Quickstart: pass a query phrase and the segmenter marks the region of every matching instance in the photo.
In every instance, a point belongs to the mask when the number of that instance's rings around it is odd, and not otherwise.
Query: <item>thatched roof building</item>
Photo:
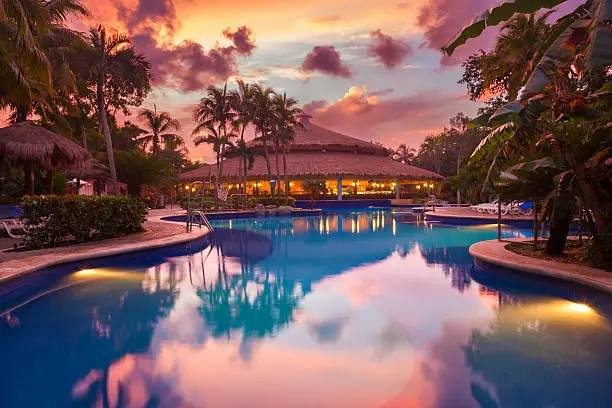
[[[386,149],[381,146],[326,129],[310,122],[309,117],[305,115],[302,121],[304,127],[296,129],[295,139],[287,148],[287,177],[292,183],[293,190],[300,192],[308,190],[302,186],[305,180],[319,180],[327,182],[329,191],[337,193],[337,185],[342,184],[343,188],[350,188],[360,186],[363,194],[373,189],[381,193],[385,187],[391,194],[394,186],[412,184],[420,187],[423,181],[428,185],[442,181],[443,177],[433,172],[398,162],[390,158]],[[263,146],[257,141],[248,144],[256,150],[255,162],[252,169],[248,170],[248,183],[265,191],[268,177],[266,161],[263,157]],[[242,179],[241,157],[234,157],[224,160],[222,181],[233,187],[232,183],[240,183]],[[180,177],[183,182],[216,180],[216,164],[206,164],[197,169],[184,173]],[[273,176],[276,168],[273,147],[268,146]],[[279,158],[282,178],[282,155],[279,151]],[[360,188],[355,188],[358,195]]]
[[[0,129],[0,159],[6,161],[23,166],[25,175],[25,193],[33,194],[33,174],[34,166],[51,171],[56,169],[67,170],[73,172],[80,172],[91,167],[92,157],[87,150],[70,140],[43,127],[24,121]],[[52,181],[50,174],[47,178]]]

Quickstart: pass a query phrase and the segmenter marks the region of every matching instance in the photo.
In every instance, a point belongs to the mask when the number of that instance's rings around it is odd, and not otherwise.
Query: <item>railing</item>
[[[193,225],[193,221],[194,215],[198,215],[200,219],[199,223],[199,227],[201,230],[203,224],[208,228],[212,235],[213,233],[214,235],[214,229],[205,215],[202,211],[194,210],[196,211],[192,211],[188,212],[187,226],[187,230],[188,232],[192,230]]]

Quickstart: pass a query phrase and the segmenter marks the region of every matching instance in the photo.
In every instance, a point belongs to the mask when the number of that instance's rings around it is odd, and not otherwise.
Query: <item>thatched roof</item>
[[[315,150],[360,152],[387,156],[387,152],[384,147],[333,131],[311,123],[307,120],[302,121],[303,128],[300,127],[296,128],[296,133],[293,142],[289,144],[288,150],[295,151]],[[262,144],[257,141],[253,141],[248,144],[253,147],[258,147]],[[270,151],[272,146],[267,146]]]
[[[403,164],[395,161],[388,157],[386,149],[381,146],[329,130],[311,123],[307,115],[303,121],[304,129],[297,128],[294,142],[289,145],[287,151],[287,175],[292,179],[309,178],[332,178],[341,177],[347,179],[352,177],[357,178],[372,178],[426,180],[433,180],[444,179],[439,174],[413,166]],[[187,181],[206,180],[216,175],[216,164],[207,164],[199,168],[182,174],[179,179]],[[223,179],[240,181],[239,166],[240,159],[235,157],[226,159],[223,166]],[[267,179],[267,170],[265,159],[259,155],[255,159],[253,169],[249,170],[249,179]],[[250,142],[250,146],[259,147],[259,153],[263,152],[260,142]],[[275,167],[274,154],[270,153],[270,158],[274,174]],[[282,157],[279,158],[282,167]]]
[[[439,174],[413,166],[403,164],[384,156],[368,154],[341,152],[322,152],[292,152],[287,154],[287,175],[291,178],[334,178],[339,176],[343,178],[358,177],[386,178],[391,179],[395,178],[421,180],[429,180],[444,179]],[[205,180],[216,175],[216,164],[208,164],[192,171],[181,174],[180,179],[188,181]],[[239,167],[240,158],[232,158],[224,160],[223,179],[240,180]],[[267,177],[267,167],[263,157],[257,155],[253,168],[248,173],[250,179],[262,179]],[[272,168],[274,174],[275,165],[274,156],[270,156]],[[281,163],[281,173],[282,171],[282,157],[278,157]]]
[[[0,129],[0,158],[16,162],[34,161],[44,167],[77,170],[91,167],[92,156],[88,151],[72,141],[43,127],[35,125],[29,122],[22,122]]]

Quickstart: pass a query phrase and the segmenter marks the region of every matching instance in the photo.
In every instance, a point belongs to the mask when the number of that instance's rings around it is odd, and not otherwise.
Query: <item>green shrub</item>
[[[189,200],[186,198],[181,199],[180,204],[181,208],[187,209],[188,202],[192,210],[205,210],[212,209],[216,207],[216,202],[214,198],[210,197],[203,197],[199,196],[197,197],[193,197]]]
[[[63,241],[70,240],[80,243],[95,239],[111,238],[142,231],[147,211],[144,202],[132,197],[96,196],[26,196],[24,200],[23,210],[25,223],[28,227],[28,245],[31,249],[54,246]]]
[[[292,197],[254,197],[249,199],[248,203],[249,207],[253,207],[259,204],[265,205],[266,206],[270,205],[281,206],[294,206],[296,200]]]

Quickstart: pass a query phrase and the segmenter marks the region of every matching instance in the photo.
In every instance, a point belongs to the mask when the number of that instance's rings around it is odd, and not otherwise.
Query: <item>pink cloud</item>
[[[403,60],[413,52],[413,49],[411,45],[404,41],[397,39],[385,34],[384,35],[380,29],[371,33],[370,36],[374,42],[368,49],[369,54],[379,59],[384,66],[389,69],[394,68],[401,64]]]
[[[334,46],[315,46],[312,51],[308,53],[302,65],[302,70],[309,72],[318,71],[329,75],[347,78],[352,77],[352,73],[346,65],[342,61],[339,53]]]
[[[245,26],[242,26],[232,31],[229,27],[222,32],[224,36],[232,41],[237,53],[240,55],[246,56],[251,55],[256,46],[255,47],[255,42],[252,30]]]
[[[469,102],[467,96],[461,93],[444,96],[444,104],[440,104],[440,94],[422,93],[392,98],[382,98],[390,93],[386,90],[370,92],[367,87],[354,86],[341,98],[335,101],[317,100],[304,105],[304,110],[313,115],[313,122],[337,131],[345,133],[366,140],[379,141],[389,146],[401,143],[408,143],[414,146],[418,146],[426,135],[433,130],[441,129],[451,115],[463,109]]]

